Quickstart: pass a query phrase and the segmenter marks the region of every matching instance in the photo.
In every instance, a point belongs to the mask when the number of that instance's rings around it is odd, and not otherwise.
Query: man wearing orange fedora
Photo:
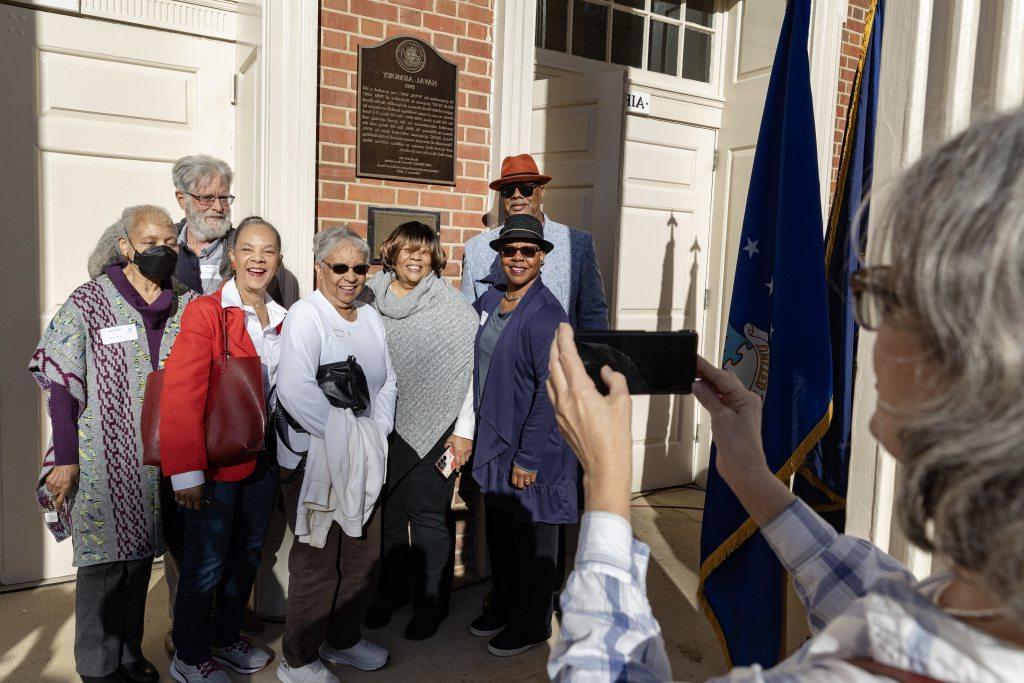
[[[535,161],[528,153],[507,157],[502,161],[500,177],[489,184],[490,189],[500,192],[505,215],[528,214],[542,222],[544,238],[550,241],[554,247],[546,257],[542,269],[543,280],[565,309],[574,329],[608,329],[608,309],[592,235],[556,222],[542,211],[545,186],[552,178],[541,174]],[[501,225],[494,229],[471,238],[465,245],[461,290],[465,298],[471,303],[493,286],[504,281],[499,257],[489,244],[500,236]]]

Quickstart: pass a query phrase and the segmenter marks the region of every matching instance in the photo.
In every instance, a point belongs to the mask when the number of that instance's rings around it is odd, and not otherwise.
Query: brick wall
[[[441,211],[442,239],[451,260],[445,273],[458,284],[464,242],[482,229],[481,217],[485,210],[491,139],[490,114],[493,67],[494,0],[321,0],[321,46],[320,55],[317,229],[344,224],[366,235],[367,206],[395,206]],[[397,35],[411,35],[429,42],[446,58],[459,65],[457,153],[457,185],[452,187],[355,178],[356,73],[358,45],[373,45]]]
[[[843,34],[841,48],[839,85],[834,134],[834,149],[831,173],[830,195],[834,195],[849,103],[856,72],[867,15],[871,0],[848,0],[848,15],[843,27]]]

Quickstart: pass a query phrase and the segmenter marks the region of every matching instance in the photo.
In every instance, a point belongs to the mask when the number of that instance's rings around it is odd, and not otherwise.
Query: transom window
[[[541,48],[568,53],[582,57],[656,72],[704,82],[710,82],[714,34],[713,24],[715,0],[538,0],[535,45]]]

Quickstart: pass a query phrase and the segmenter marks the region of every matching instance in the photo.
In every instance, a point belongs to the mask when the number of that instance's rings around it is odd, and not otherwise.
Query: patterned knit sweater
[[[81,411],[78,415],[80,482],[68,501],[76,567],[119,561],[141,559],[165,552],[159,497],[159,469],[142,465],[141,412],[147,377],[152,368],[143,318],[119,293],[107,275],[103,275],[77,288],[50,322],[28,367],[44,392],[56,385],[62,386],[77,400]],[[185,305],[196,296],[177,286],[160,345],[161,367],[180,328],[180,318]],[[135,338],[103,344],[104,329],[135,326]],[[44,471],[53,465],[52,445],[43,456]]]

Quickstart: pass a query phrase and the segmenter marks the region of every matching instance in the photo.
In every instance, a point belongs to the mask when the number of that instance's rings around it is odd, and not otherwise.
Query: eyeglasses
[[[213,205],[216,200],[220,200],[223,206],[230,206],[236,198],[232,195],[197,195],[187,192],[184,194],[186,194],[193,198],[202,208],[208,208]]]
[[[359,264],[352,266],[342,263],[331,264],[326,261],[321,262],[330,269],[335,275],[343,275],[351,269],[356,275],[363,276],[367,274],[370,267],[369,264]]]
[[[859,269],[852,274],[850,280],[854,306],[854,316],[857,323],[863,328],[870,331],[876,330],[886,317],[890,316],[900,305],[899,299],[892,287],[892,271],[890,266],[876,266]]]
[[[503,258],[513,258],[517,253],[521,253],[524,258],[531,259],[535,257],[541,250],[539,247],[530,245],[516,247],[516,246],[509,245],[502,247],[500,253]]]
[[[533,183],[523,182],[521,183],[512,183],[500,186],[499,191],[502,197],[508,199],[512,198],[518,189],[523,198],[530,198],[537,186]]]

